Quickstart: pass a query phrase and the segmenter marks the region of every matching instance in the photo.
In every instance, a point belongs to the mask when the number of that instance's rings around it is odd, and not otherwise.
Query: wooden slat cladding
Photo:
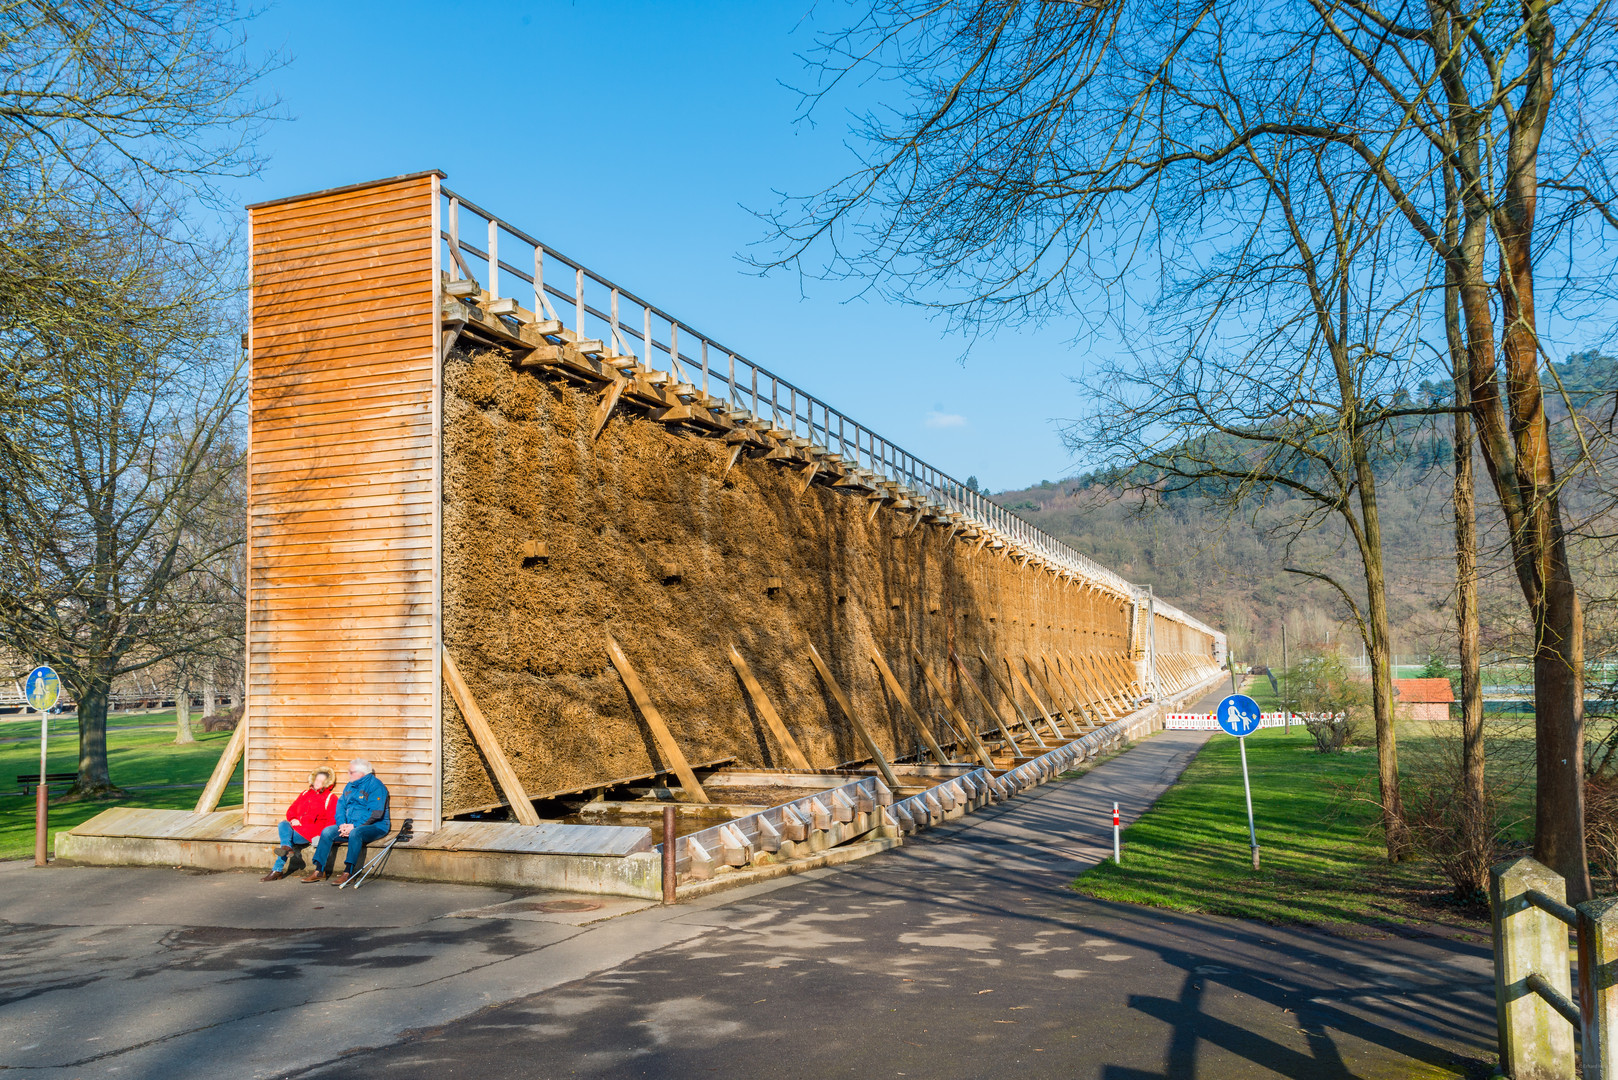
[[[423,831],[436,825],[438,755],[435,654],[437,470],[433,207],[436,180],[427,174],[252,209],[252,451],[249,467],[249,702],[245,813],[248,826],[275,823],[315,766],[367,758],[392,792],[394,824],[410,816]]]

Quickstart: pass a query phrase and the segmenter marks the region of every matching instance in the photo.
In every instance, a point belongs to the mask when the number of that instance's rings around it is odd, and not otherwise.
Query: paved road
[[[1071,877],[1111,850],[1107,817],[1113,798],[1136,810],[1175,778],[1207,734],[1165,733],[1088,773],[929,834],[888,855],[667,909],[618,900],[588,911],[561,910],[593,902],[491,889],[382,882],[358,894],[232,874],[193,875],[157,870],[0,868],[0,1065],[45,1077],[583,1077],[1059,1076],[1133,1080],[1147,1078],[1455,1076],[1492,1052],[1493,1011],[1487,943],[1431,938],[1356,939],[1101,903],[1070,892]]]

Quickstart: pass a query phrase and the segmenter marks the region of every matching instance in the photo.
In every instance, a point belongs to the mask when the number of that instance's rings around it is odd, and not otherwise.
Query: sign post
[[[1220,702],[1215,712],[1215,718],[1222,729],[1239,740],[1249,829],[1253,869],[1259,870],[1260,854],[1256,838],[1249,777],[1245,748],[1245,737],[1260,728],[1261,719],[1260,708],[1253,699],[1245,695],[1233,694]]]
[[[25,681],[25,694],[29,705],[41,713],[39,777],[36,789],[36,829],[35,866],[46,866],[48,859],[48,794],[46,782],[47,771],[48,723],[49,710],[57,703],[60,692],[60,679],[50,666],[44,664],[30,672]]]
[[[1120,831],[1120,821],[1119,804],[1115,801],[1113,813],[1113,831],[1115,864],[1121,864]]]

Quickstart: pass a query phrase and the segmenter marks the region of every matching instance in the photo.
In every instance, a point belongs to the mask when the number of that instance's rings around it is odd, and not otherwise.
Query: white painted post
[[[1578,905],[1578,927],[1580,1002],[1582,1016],[1583,1074],[1585,1080],[1618,1080],[1618,898],[1606,897]]]
[[[488,291],[491,301],[499,298],[499,267],[498,238],[499,226],[492,217],[488,223],[487,235],[488,253]]]
[[[1121,865],[1120,826],[1120,821],[1119,804],[1115,801],[1113,813],[1113,827],[1114,853],[1115,865]]]
[[[585,322],[585,306],[584,291],[585,281],[583,268],[576,268],[575,277],[575,332],[580,340],[586,339]]]
[[[1499,1057],[1501,1072],[1515,1080],[1572,1080],[1574,1073],[1573,1027],[1528,985],[1530,976],[1538,975],[1550,988],[1570,998],[1571,978],[1566,926],[1550,914],[1532,905],[1525,895],[1531,888],[1565,904],[1565,882],[1560,876],[1527,856],[1493,866],[1490,877],[1490,896],[1493,921]]]

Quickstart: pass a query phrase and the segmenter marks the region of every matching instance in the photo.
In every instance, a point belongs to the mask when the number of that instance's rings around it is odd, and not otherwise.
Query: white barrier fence
[[[1182,714],[1170,713],[1165,716],[1165,730],[1218,730],[1219,726],[1213,714]],[[1286,727],[1286,714],[1279,712],[1261,713],[1260,728]],[[1293,721],[1301,724],[1304,718],[1299,714],[1292,714]]]

